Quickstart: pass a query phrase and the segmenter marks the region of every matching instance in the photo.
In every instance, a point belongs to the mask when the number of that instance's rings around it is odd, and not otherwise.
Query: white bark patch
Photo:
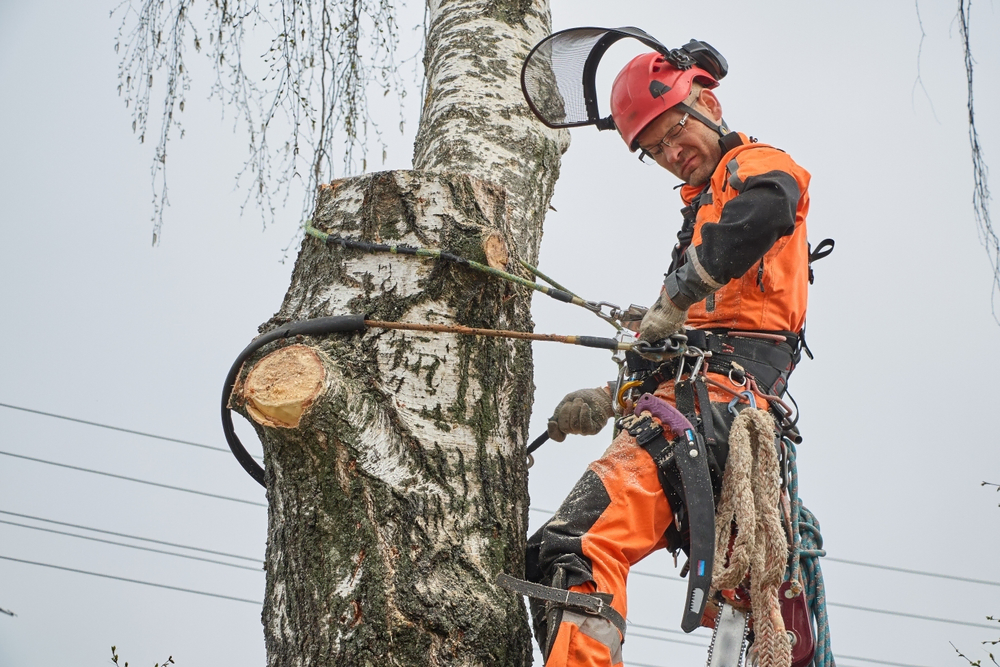
[[[273,611],[270,617],[271,631],[272,635],[281,637],[288,642],[294,641],[294,633],[292,629],[290,619],[287,612],[287,604],[285,584],[284,581],[276,581],[271,590],[271,604]]]
[[[343,284],[330,285],[320,292],[320,299],[326,302],[326,311],[332,315],[340,315],[352,312],[349,303],[363,291],[365,285],[372,285],[377,292],[394,294],[403,298],[422,291],[421,283],[433,268],[429,261],[416,258],[391,259],[384,255],[371,254],[349,261],[345,267],[345,281],[353,284],[354,289],[348,288]],[[401,262],[405,262],[410,266],[403,266]]]
[[[380,357],[386,362],[382,372],[385,387],[390,389],[400,418],[413,434],[436,442],[447,451],[452,448],[463,449],[468,457],[475,452],[475,435],[469,427],[456,423],[452,411],[459,400],[459,378],[453,371],[458,362],[459,336],[454,334],[427,334],[419,332],[387,331],[379,337]],[[406,313],[405,320],[415,322],[450,325],[455,324],[448,305],[442,302],[431,301],[420,304]],[[466,406],[470,405],[482,395],[478,383],[472,383],[467,391]],[[399,355],[397,350],[408,350]]]
[[[337,583],[332,592],[334,596],[346,597],[352,594],[361,581],[364,568],[357,561],[357,555],[355,559],[356,566],[354,570]]]
[[[425,88],[427,92],[414,152],[414,168],[459,170],[483,181],[500,184],[507,189],[513,235],[525,260],[535,264],[541,229],[559,167],[559,156],[569,148],[569,132],[546,128],[529,110],[519,87],[520,66],[529,50],[549,32],[548,5],[542,0],[535,0],[524,14],[510,25],[496,18],[497,3],[487,0],[442,3],[435,0],[428,3],[430,22]]]

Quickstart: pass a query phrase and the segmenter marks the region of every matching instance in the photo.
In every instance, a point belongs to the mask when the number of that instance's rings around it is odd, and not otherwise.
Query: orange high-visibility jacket
[[[680,196],[689,207],[685,228],[679,236],[683,239],[690,233],[690,245],[675,250],[675,261],[663,284],[668,297],[680,308],[689,308],[687,325],[698,329],[725,328],[744,330],[801,332],[805,322],[809,273],[806,217],[809,206],[809,174],[784,152],[766,144],[752,143],[742,133],[743,144],[726,152],[705,187],[683,186]]]

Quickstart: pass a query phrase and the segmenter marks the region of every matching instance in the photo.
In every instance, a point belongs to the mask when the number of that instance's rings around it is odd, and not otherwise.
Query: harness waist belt
[[[726,330],[690,330],[683,332],[688,336],[687,345],[713,354],[707,361],[707,370],[726,375],[737,365],[752,376],[764,391],[781,396],[784,392],[788,377],[798,361],[798,336],[785,332],[742,332]],[[662,376],[655,380],[650,377],[649,384],[661,382],[674,374],[681,359],[673,359],[663,364],[648,361],[629,351],[626,355],[629,370],[633,372],[646,370],[655,371],[654,376]],[[739,335],[744,333],[750,336],[764,334],[769,338],[746,337]],[[652,392],[656,388],[643,385],[642,391]],[[784,341],[772,340],[770,336],[781,336]]]

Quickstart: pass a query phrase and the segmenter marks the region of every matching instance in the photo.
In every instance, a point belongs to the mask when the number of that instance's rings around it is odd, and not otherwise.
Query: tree
[[[268,505],[267,585],[263,621],[269,665],[453,664],[518,665],[530,663],[530,639],[522,600],[494,585],[498,572],[522,573],[528,502],[524,451],[533,393],[531,348],[525,341],[371,330],[365,333],[270,344],[244,364],[231,404],[253,421],[264,448]],[[425,61],[425,94],[411,171],[375,173],[335,181],[319,188],[312,223],[327,233],[371,241],[409,244],[444,250],[478,261],[504,262],[510,271],[521,260],[536,264],[542,225],[569,136],[543,128],[530,114],[519,89],[520,64],[530,47],[550,31],[547,0],[428,0]],[[335,314],[362,313],[377,319],[531,331],[530,293],[456,265],[337,248],[305,238],[282,306],[261,332],[288,322]],[[172,26],[185,19],[188,3],[181,3]],[[216,1],[216,20],[233,12]],[[286,15],[298,10],[291,0],[280,5]],[[364,2],[341,5],[357,15]],[[275,39],[289,41],[287,29]],[[339,29],[323,25],[323,35]]]

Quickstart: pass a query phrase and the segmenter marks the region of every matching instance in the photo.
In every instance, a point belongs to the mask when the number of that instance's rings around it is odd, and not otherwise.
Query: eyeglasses
[[[638,159],[645,164],[650,164],[645,161],[646,157],[652,158],[654,162],[663,152],[663,148],[670,148],[673,146],[672,141],[676,140],[683,130],[691,114],[685,113],[679,122],[669,128],[661,140],[651,148],[640,148],[640,154]]]

